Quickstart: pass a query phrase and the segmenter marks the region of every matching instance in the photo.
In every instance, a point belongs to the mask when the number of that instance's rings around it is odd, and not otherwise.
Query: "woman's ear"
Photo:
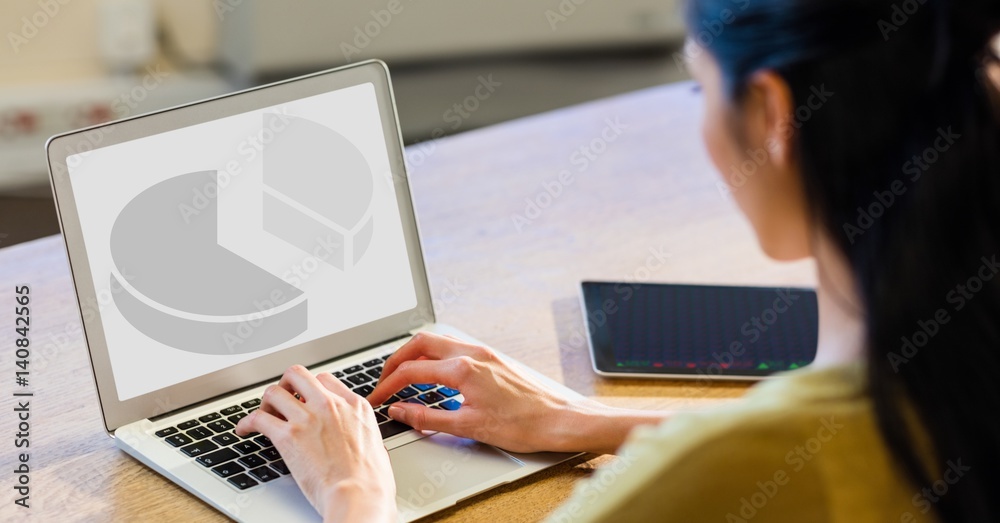
[[[748,137],[768,151],[771,161],[778,172],[787,172],[793,168],[794,110],[794,100],[787,82],[778,74],[770,70],[764,70],[753,74],[748,82],[744,108]]]
[[[794,147],[795,133],[794,120],[795,104],[790,87],[781,76],[772,71],[760,71],[749,78],[742,101],[739,122],[743,145],[751,151],[767,151],[766,165],[760,165],[754,183],[745,185],[737,196],[741,207],[754,226],[761,246],[770,257],[780,260],[795,260],[810,255],[810,230],[802,177]]]

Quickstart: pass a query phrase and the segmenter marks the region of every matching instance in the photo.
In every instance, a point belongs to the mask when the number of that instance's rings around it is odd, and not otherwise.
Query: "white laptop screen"
[[[66,159],[97,298],[94,304],[81,303],[84,315],[99,314],[120,402],[237,364],[412,309],[418,304],[374,85],[367,83],[104,147]]]

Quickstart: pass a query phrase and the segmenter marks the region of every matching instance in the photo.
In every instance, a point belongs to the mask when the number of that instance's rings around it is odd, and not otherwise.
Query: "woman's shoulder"
[[[671,520],[697,520],[746,521],[761,513],[769,520],[783,520],[793,514],[795,521],[829,521],[830,514],[849,506],[865,522],[868,515],[898,520],[898,510],[907,509],[909,496],[898,477],[878,433],[870,402],[864,393],[861,368],[842,368],[796,371],[753,387],[743,400],[708,410],[678,414],[659,425],[637,429],[619,452],[618,461],[603,473],[612,475],[614,482],[591,508],[605,516],[593,520],[615,519],[625,521],[667,517]],[[599,478],[582,486],[573,500],[587,500],[586,493],[610,482]]]
[[[862,369],[859,364],[818,370],[803,369],[785,374],[754,386],[742,399],[715,408],[678,414],[663,424],[638,430],[629,441],[648,439],[657,440],[663,439],[692,446],[710,446],[717,449],[738,446],[737,441],[753,442],[755,448],[762,449],[773,447],[780,451],[787,444],[815,437],[826,441],[842,434],[849,424],[848,435],[857,435],[858,431],[874,429],[874,420],[871,402],[864,390]]]

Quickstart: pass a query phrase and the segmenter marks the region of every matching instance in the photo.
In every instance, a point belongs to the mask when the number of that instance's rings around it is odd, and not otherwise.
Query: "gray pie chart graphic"
[[[116,306],[129,323],[150,338],[180,350],[211,355],[245,354],[268,349],[295,337],[307,329],[307,303],[302,291],[220,245],[217,240],[218,202],[212,197],[198,216],[186,221],[177,208],[183,203],[189,202],[196,191],[216,182],[217,172],[212,170],[184,174],[170,178],[146,189],[127,204],[113,224],[110,246],[115,271],[110,276],[113,289],[122,288],[113,294]]]
[[[281,129],[273,140],[265,144],[263,150],[263,229],[312,256],[320,251],[319,259],[341,270],[347,270],[360,261],[370,246],[374,228],[370,211],[374,192],[373,172],[364,155],[352,141],[330,128],[307,119],[288,115],[264,114],[262,123],[264,129]]]

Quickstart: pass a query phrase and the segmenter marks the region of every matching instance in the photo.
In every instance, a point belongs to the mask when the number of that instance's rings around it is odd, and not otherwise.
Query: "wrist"
[[[608,406],[588,398],[568,404],[562,411],[558,422],[552,424],[556,433],[551,435],[552,441],[557,442],[559,452],[590,452],[602,454],[612,454],[625,442],[630,432],[637,426],[661,423],[669,415],[663,412],[622,409]]]
[[[351,522],[355,521],[376,522],[385,522],[396,521],[397,512],[394,491],[385,489],[382,485],[375,485],[364,484],[352,479],[346,479],[335,482],[325,490],[326,494],[323,499],[323,505],[320,509],[324,522]]]
[[[558,421],[550,425],[555,434],[550,435],[551,441],[555,443],[556,450],[567,452],[592,452],[603,453],[608,452],[609,440],[614,439],[609,433],[609,425],[608,420],[613,417],[613,408],[590,399],[585,399],[569,403],[560,411]]]

